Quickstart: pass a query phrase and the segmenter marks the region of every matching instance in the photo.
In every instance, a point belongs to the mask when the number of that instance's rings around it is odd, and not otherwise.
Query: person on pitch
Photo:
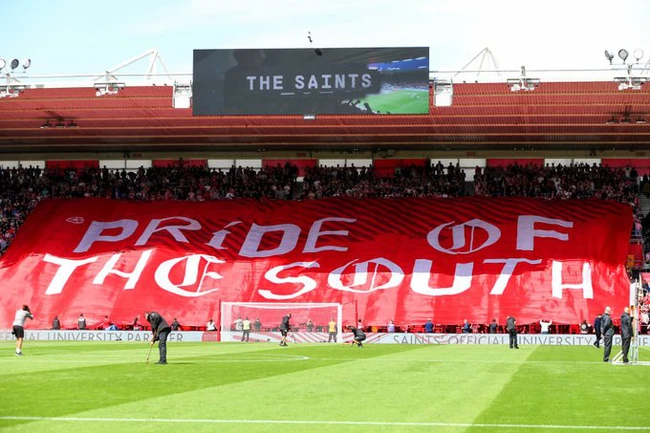
[[[348,326],[349,331],[353,333],[354,335],[353,339],[351,343],[351,346],[358,345],[358,347],[363,347],[362,341],[363,342],[366,338],[366,336],[364,332],[361,328],[356,328],[352,325]]]
[[[607,306],[604,314],[601,320],[601,333],[603,337],[604,349],[603,361],[608,363],[612,347],[612,342],[615,331],[611,317],[611,308]]]
[[[337,341],[337,325],[336,321],[332,318],[331,318],[328,324],[328,332],[329,334],[328,339],[328,343],[332,341],[333,340],[335,344]]]
[[[493,319],[489,326],[489,333],[492,334],[496,334],[498,329],[498,324],[496,319]]]
[[[23,305],[22,308],[16,311],[15,318],[12,325],[12,332],[16,339],[16,345],[15,352],[16,356],[23,356],[22,350],[22,346],[24,338],[24,324],[27,318],[33,320],[33,316],[28,305]]]
[[[158,345],[159,349],[159,360],[156,364],[167,364],[167,355],[166,344],[168,336],[171,331],[171,327],[159,313],[153,311],[145,313],[145,318],[151,325],[153,335],[152,344],[157,341],[160,343]]]
[[[252,324],[248,317],[245,317],[244,321],[242,322],[243,330],[243,331],[241,339],[242,342],[249,342],[250,335],[251,329]]]
[[[600,348],[601,330],[601,328],[602,314],[599,313],[596,317],[593,325],[596,338],[595,342],[593,343],[594,347],[599,348]]]
[[[516,319],[512,316],[508,316],[506,323],[506,328],[508,332],[509,336],[509,345],[510,349],[519,349],[518,344],[517,338]]]
[[[279,345],[282,346],[289,346],[286,342],[287,337],[288,333],[291,329],[290,323],[291,313],[287,313],[282,319],[279,329],[281,334],[282,338]]]
[[[629,308],[626,307],[622,315],[620,324],[623,359],[622,359],[625,364],[629,363],[628,355],[629,353],[631,340],[633,336],[633,331],[632,318],[629,313]]]
[[[81,330],[85,330],[86,328],[86,320],[83,314],[84,313],[81,313],[78,319],[78,329]]]

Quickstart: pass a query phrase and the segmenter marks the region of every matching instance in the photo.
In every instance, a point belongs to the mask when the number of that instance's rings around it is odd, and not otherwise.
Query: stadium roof
[[[650,142],[650,87],[644,85],[638,90],[620,90],[616,81],[598,82],[543,82],[533,91],[513,92],[506,83],[455,83],[453,87],[453,104],[448,107],[431,106],[430,115],[320,115],[310,121],[300,116],[219,116],[193,117],[191,108],[173,109],[173,86],[126,86],[115,95],[96,96],[95,88],[27,88],[14,98],[0,98],[0,152],[30,152],[48,150],[72,150],[79,151],[155,149],[160,150],[306,149],[371,148],[472,150],[479,149],[649,149]]]

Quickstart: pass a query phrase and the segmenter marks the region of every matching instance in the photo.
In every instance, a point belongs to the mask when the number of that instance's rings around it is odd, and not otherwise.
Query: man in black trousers
[[[354,334],[353,339],[350,346],[354,346],[355,344],[359,347],[363,347],[362,341],[363,342],[366,338],[366,336],[364,332],[361,328],[356,328],[352,326],[348,326],[349,331],[353,333]]]
[[[289,346],[286,342],[288,333],[291,329],[290,321],[291,317],[291,313],[287,313],[286,315],[282,317],[282,320],[279,328],[282,337],[279,345],[282,346]]]
[[[171,327],[159,313],[151,311],[153,312],[146,312],[145,317],[151,325],[153,335],[152,344],[157,341],[160,343],[158,345],[159,349],[159,360],[156,364],[167,364],[166,354],[167,356],[166,345],[168,336],[171,331]]]
[[[629,362],[628,355],[630,347],[631,340],[633,333],[632,319],[629,313],[629,309],[626,307],[621,317],[621,333],[622,343],[623,363],[627,364]]]
[[[610,315],[611,313],[611,309],[608,305],[605,310],[605,312],[601,320],[601,332],[603,336],[604,348],[603,362],[609,362],[609,357],[611,352],[612,346],[612,342],[614,334],[614,328],[612,320]]]
[[[601,330],[601,325],[602,315],[599,313],[595,319],[594,321],[594,325],[593,325],[596,338],[595,342],[593,344],[596,348],[600,348]]]
[[[516,321],[513,316],[509,316],[506,323],[506,327],[509,334],[509,345],[510,349],[519,349],[518,344],[517,338]]]

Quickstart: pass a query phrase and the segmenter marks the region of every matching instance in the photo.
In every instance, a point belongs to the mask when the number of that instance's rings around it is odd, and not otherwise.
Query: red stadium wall
[[[377,177],[390,178],[394,177],[397,168],[404,168],[413,166],[420,167],[424,167],[426,163],[426,159],[375,159],[373,162],[375,173]]]
[[[45,167],[48,169],[74,169],[76,170],[88,168],[99,168],[99,160],[49,160],[45,162]]]

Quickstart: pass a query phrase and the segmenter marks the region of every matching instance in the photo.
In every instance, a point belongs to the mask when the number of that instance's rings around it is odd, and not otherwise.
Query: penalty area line
[[[358,421],[310,420],[276,420],[196,419],[148,418],[101,418],[79,417],[49,417],[27,416],[0,416],[0,420],[33,421],[78,422],[158,423],[165,424],[267,424],[290,425],[336,425],[359,426],[386,426],[419,427],[499,428],[508,429],[546,429],[569,430],[597,430],[620,431],[650,431],[650,426],[607,426],[583,425],[524,424],[482,423],[454,423],[440,422]]]

